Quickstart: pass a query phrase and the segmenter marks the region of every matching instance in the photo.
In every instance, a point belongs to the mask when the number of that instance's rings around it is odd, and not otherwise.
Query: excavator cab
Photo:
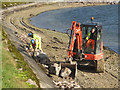
[[[102,24],[101,24],[97,22],[91,22],[89,23],[85,23],[81,24],[82,38],[83,42],[82,49],[83,56],[81,57],[83,57],[82,61],[89,62],[89,64],[91,64],[95,66],[97,72],[104,72],[104,65],[103,52],[103,48],[102,33]]]
[[[83,53],[92,54],[98,54],[102,53],[103,47],[103,45],[102,42],[103,44],[102,39],[102,24],[98,23],[84,23],[86,24],[81,24],[82,35],[83,43],[82,47],[83,49]]]

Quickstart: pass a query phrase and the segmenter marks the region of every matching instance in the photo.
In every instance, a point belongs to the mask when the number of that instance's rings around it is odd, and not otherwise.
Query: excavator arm
[[[71,27],[71,35],[69,43],[68,52],[68,58],[74,57],[72,56],[75,55],[81,52],[78,51],[82,51],[82,33],[80,25],[80,23],[77,24],[75,21],[73,21]],[[76,40],[76,44],[77,52],[73,52],[74,47],[75,43],[75,39]]]

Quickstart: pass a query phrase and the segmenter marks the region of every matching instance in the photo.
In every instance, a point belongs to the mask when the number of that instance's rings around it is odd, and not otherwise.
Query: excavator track
[[[103,73],[105,69],[104,60],[105,59],[100,59],[102,60],[96,60],[96,72],[101,73]]]

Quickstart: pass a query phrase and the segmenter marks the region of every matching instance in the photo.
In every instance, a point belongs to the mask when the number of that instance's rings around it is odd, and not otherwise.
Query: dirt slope
[[[13,30],[13,34],[16,30],[16,32],[27,37],[27,35],[29,31],[34,31],[32,32],[36,33],[42,37],[42,48],[44,52],[48,55],[51,61],[62,61],[66,60],[64,59],[67,55],[68,40],[69,40],[68,36],[65,34],[58,32],[48,30],[44,29],[40,29],[31,25],[28,20],[31,16],[37,15],[39,13],[49,10],[63,8],[71,7],[75,7],[84,6],[83,4],[75,3],[59,3],[55,4],[43,5],[40,4],[33,7],[29,9],[25,10],[21,10],[20,12],[14,12],[14,13],[9,15],[4,18],[4,22],[8,25],[7,26]],[[82,88],[118,88],[118,54],[115,53],[115,52],[105,49],[104,50],[104,57],[106,61],[106,65],[105,66],[106,68],[105,73],[95,73],[93,68],[89,67],[78,67],[78,75],[76,80]],[[53,76],[53,78],[54,80],[56,76]],[[10,33],[12,33],[11,31]]]

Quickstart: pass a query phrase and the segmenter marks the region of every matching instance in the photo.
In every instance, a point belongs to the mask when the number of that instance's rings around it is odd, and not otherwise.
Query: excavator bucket
[[[60,76],[65,77],[71,77],[73,79],[76,77],[77,73],[77,63],[71,63],[73,64],[69,63],[61,63],[61,67]]]

